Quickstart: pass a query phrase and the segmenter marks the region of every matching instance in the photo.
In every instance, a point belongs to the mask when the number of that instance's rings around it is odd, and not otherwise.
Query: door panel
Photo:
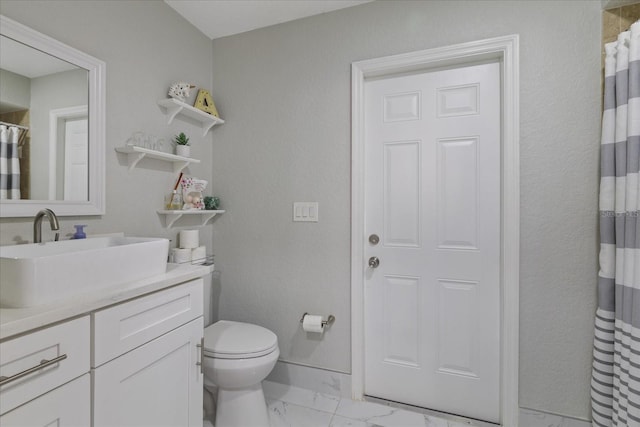
[[[385,276],[384,294],[386,303],[383,322],[385,334],[384,348],[385,352],[385,362],[394,363],[409,366],[418,367],[419,361],[418,355],[420,334],[418,321],[420,310],[418,295],[419,291],[419,277]],[[403,310],[398,310],[394,307],[403,307]]]
[[[460,68],[366,81],[365,87],[365,235],[379,234],[379,245],[365,244],[365,258],[379,257],[379,267],[366,269],[365,278],[365,394],[494,422],[499,421],[500,301],[500,68],[497,62]]]
[[[474,320],[473,313],[473,308],[477,301],[477,282],[468,282],[457,280],[450,280],[438,279],[438,315],[437,324],[438,372],[446,374],[454,374],[477,378],[478,376],[473,366],[474,362],[472,341]]]
[[[418,247],[420,243],[420,166],[419,161],[420,141],[385,142],[383,165],[385,173],[383,186],[384,196],[384,245],[391,246]]]
[[[65,137],[64,150],[65,154],[64,171],[64,200],[79,201],[88,200],[88,120],[86,119],[73,119],[65,121]]]
[[[437,147],[437,215],[438,249],[477,249],[478,207],[478,173],[478,137],[465,138],[443,139],[436,141]]]

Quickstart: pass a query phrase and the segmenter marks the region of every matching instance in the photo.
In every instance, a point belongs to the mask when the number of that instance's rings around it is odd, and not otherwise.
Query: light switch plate
[[[318,202],[293,202],[293,222],[318,222]]]

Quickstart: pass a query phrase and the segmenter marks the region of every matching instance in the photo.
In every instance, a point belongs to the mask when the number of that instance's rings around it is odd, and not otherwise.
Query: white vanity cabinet
[[[89,315],[73,320],[69,321],[0,343],[0,382],[4,382],[0,387],[0,425],[4,427],[15,426],[41,426],[50,425],[67,426],[90,425],[90,386],[89,373],[90,351],[90,324]]]
[[[0,403],[0,427],[26,426],[91,427],[155,426],[202,427],[202,408],[203,376],[201,367],[203,331],[203,279],[192,277],[183,282],[117,302],[123,295],[115,296],[106,303],[89,309],[75,318],[30,332],[26,329],[21,335],[9,336],[0,343]]]
[[[203,283],[201,278],[181,285],[96,312],[92,314],[94,346],[92,362],[93,388],[93,426],[202,426],[202,407],[203,377],[200,364],[203,333]]]

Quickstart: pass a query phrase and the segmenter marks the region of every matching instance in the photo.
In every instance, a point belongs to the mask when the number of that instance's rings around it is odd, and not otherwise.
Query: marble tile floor
[[[367,401],[354,401],[350,399],[322,393],[269,381],[263,381],[263,387],[269,411],[271,427],[429,427],[496,427],[493,424],[451,416],[446,418],[441,415],[430,411],[404,405],[391,404],[382,400],[374,399]]]

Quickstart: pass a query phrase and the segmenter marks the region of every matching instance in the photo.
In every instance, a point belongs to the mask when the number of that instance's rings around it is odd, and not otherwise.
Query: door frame
[[[500,268],[501,320],[500,417],[501,425],[518,426],[519,324],[519,234],[520,227],[519,166],[519,37],[517,34],[466,43],[356,62],[352,63],[352,82],[351,221],[351,315],[352,399],[360,400],[364,399],[364,245],[365,241],[364,156],[364,83],[369,78],[390,77],[404,73],[456,66],[466,66],[488,61],[495,61],[501,63],[501,83],[502,99],[501,122],[501,264]]]
[[[89,119],[88,110],[88,105],[79,105],[77,106],[67,107],[50,110],[49,115],[49,191],[49,200],[56,200],[57,184],[57,155],[59,140],[58,141],[59,130],[59,121],[64,120],[81,118],[85,118]]]

